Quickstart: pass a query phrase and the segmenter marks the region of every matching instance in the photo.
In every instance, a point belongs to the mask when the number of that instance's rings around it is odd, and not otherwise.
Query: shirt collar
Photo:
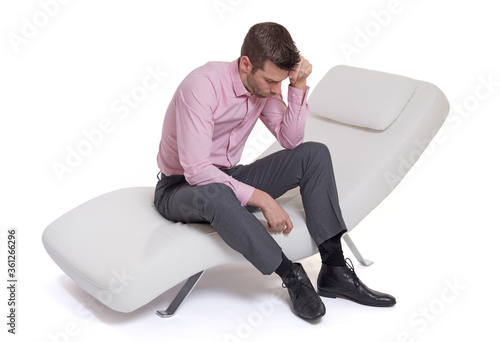
[[[244,86],[241,80],[238,67],[239,63],[238,64],[239,59],[234,60],[236,61],[231,62],[230,70],[232,82],[233,84],[233,88],[236,96],[250,95],[249,93]]]

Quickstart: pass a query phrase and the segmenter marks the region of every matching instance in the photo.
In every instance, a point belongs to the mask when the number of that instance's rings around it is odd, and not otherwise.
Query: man
[[[315,320],[325,314],[325,307],[319,295],[330,297],[344,297],[365,305],[380,306],[391,306],[395,304],[394,297],[371,290],[358,279],[351,264],[347,264],[342,251],[340,239],[346,228],[339,205],[330,154],[326,145],[312,142],[302,143],[308,110],[307,97],[309,89],[305,82],[312,71],[312,64],[300,55],[288,31],[282,26],[275,23],[261,23],[253,26],[245,37],[240,58],[231,63],[211,62],[191,72],[178,87],[166,112],[157,161],[162,174],[155,191],[155,206],[164,217],[175,222],[206,222],[211,224],[226,243],[245,257],[263,274],[277,273],[287,288],[296,314],[307,320]],[[293,224],[285,210],[274,200],[287,191],[299,185],[305,212],[308,230],[318,246],[322,261],[317,293],[301,265],[290,261],[267,231],[288,234],[292,232]],[[285,149],[247,165],[238,165],[247,138],[258,119],[262,121]],[[290,82],[288,89],[288,106],[282,101],[281,84],[287,77]],[[267,228],[250,212],[259,207],[267,221]]]

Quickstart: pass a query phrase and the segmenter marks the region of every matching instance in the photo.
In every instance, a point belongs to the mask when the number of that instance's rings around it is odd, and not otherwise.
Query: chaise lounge
[[[57,219],[44,230],[42,240],[47,252],[57,265],[85,291],[113,310],[128,313],[140,308],[171,288],[187,279],[186,283],[167,310],[160,310],[156,313],[162,317],[171,316],[193,288],[205,270],[223,264],[247,262],[241,255],[227,246],[209,224],[186,224],[167,221],[156,210],[153,204],[154,187],[137,187],[117,190],[87,201]],[[305,141],[319,141],[329,146],[334,165],[341,207],[349,232],[380,203],[397,185],[417,160],[444,122],[449,112],[449,103],[441,90],[432,84],[402,76],[347,66],[336,66],[329,70],[312,92],[309,99],[310,113],[306,126]],[[295,188],[277,200],[291,217],[295,229],[288,235],[272,234],[291,260],[300,260],[318,252],[308,233],[299,191]],[[343,238],[361,264],[368,265],[372,262],[363,258],[347,232]],[[262,156],[269,154],[280,149],[279,143],[274,143]],[[264,216],[258,211],[254,214],[264,223]],[[195,257],[191,251],[198,251]]]

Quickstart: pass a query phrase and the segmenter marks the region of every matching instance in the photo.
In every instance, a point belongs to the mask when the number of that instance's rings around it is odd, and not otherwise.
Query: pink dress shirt
[[[203,185],[213,183],[223,183],[231,188],[244,207],[253,193],[254,188],[235,179],[220,170],[234,167],[239,162],[246,141],[257,120],[261,120],[277,139],[281,146],[287,149],[291,149],[302,143],[308,110],[307,102],[302,100],[304,95],[307,99],[308,87],[305,96],[301,90],[288,86],[288,108],[280,94],[267,98],[260,98],[248,92],[241,81],[238,69],[238,60],[231,62],[210,62],[194,70],[181,82],[172,99],[165,115],[157,160],[161,172],[168,176],[173,175],[184,175],[187,182],[192,185]]]

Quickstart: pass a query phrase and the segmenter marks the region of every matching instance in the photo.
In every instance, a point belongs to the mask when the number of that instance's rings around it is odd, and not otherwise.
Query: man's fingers
[[[295,69],[289,72],[289,75],[290,83],[294,84],[296,82],[305,80],[312,72],[312,64],[310,64],[308,60],[301,56],[301,61],[300,61]]]
[[[300,71],[302,67],[303,62],[305,58],[302,56],[301,55],[301,60],[294,69],[289,72],[289,78],[292,83],[296,81],[299,75]]]
[[[305,78],[306,78],[311,74],[312,70],[312,66],[307,60],[303,60],[303,61],[300,66],[299,72],[297,76],[298,79]]]
[[[267,222],[267,229],[272,232],[275,233],[282,233],[286,234],[290,233],[293,228],[293,224],[290,219],[289,217],[285,217],[283,222],[277,224],[273,224],[269,222]]]
[[[272,204],[261,209],[267,222],[267,228],[270,232],[279,233],[286,233],[290,232],[293,227],[293,225],[288,214],[286,212],[275,200],[270,197],[271,201],[269,202]]]
[[[299,75],[301,66],[302,63],[300,62],[298,66],[293,70],[289,72],[289,78],[291,83],[297,82],[296,81]]]
[[[294,227],[292,222],[289,216],[287,214],[287,222],[284,230],[283,233],[286,234],[290,233],[293,228]]]

